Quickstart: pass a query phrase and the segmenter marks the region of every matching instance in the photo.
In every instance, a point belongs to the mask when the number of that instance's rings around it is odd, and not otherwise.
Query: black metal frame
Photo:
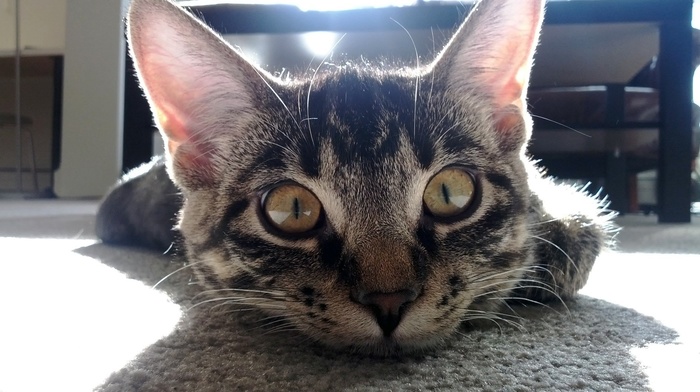
[[[690,169],[692,143],[691,122],[692,80],[691,52],[692,40],[691,20],[692,0],[572,0],[548,2],[544,24],[583,24],[648,22],[660,26],[660,130],[658,211],[660,222],[690,222]],[[413,7],[396,7],[326,12],[304,12],[293,7],[220,4],[196,6],[192,9],[215,29],[227,34],[272,33],[288,33],[314,31],[379,31],[396,30],[402,28],[392,18],[408,29],[431,28],[451,28],[457,25],[469,11],[469,7],[461,4],[422,3]],[[151,133],[144,130],[143,110],[135,109],[135,105],[143,105],[144,101],[138,88],[133,88],[133,79],[127,78],[132,87],[127,87],[125,101],[125,137],[124,160],[126,169],[136,161],[143,161],[149,157],[139,157],[151,144]]]

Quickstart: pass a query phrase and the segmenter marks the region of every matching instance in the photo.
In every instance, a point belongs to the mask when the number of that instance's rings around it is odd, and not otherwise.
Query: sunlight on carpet
[[[677,299],[691,298],[696,296],[696,281],[700,273],[699,255],[694,254],[638,253],[627,253],[609,252],[602,255],[592,270],[587,284],[579,293],[633,309],[640,313],[651,316],[666,325],[677,330],[683,339],[697,339],[694,326],[695,313],[681,307]]]
[[[597,262],[586,285],[579,293],[633,309],[642,314],[649,316],[678,333],[676,340],[667,344],[651,343],[638,347],[630,347],[630,353],[640,364],[643,371],[649,379],[649,385],[652,390],[665,391],[681,391],[696,383],[697,367],[700,363],[700,341],[697,334],[696,310],[688,309],[681,305],[687,302],[678,300],[696,297],[696,280],[700,270],[697,254],[637,253],[624,253],[610,252],[603,255]]]
[[[0,261],[0,274],[3,278],[0,288],[0,295],[3,299],[3,313],[14,317],[1,319],[0,328],[0,391],[76,391],[91,390],[113,372],[120,369],[145,348],[171,332],[181,317],[181,310],[165,293],[153,289],[94,259],[77,254],[73,250],[96,242],[87,240],[0,238],[0,248],[7,257]]]
[[[650,389],[656,391],[682,391],[687,390],[692,385],[696,385],[698,360],[700,353],[697,349],[677,344],[663,344],[654,343],[641,347],[634,347],[629,350],[633,356],[642,366],[642,371],[648,376]]]

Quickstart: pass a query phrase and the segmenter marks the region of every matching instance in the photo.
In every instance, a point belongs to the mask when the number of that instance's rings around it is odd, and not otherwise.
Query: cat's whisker
[[[431,82],[427,101],[427,105],[429,108],[432,104],[432,100],[433,92],[435,77],[435,72],[430,72],[431,76]],[[432,51],[434,55],[436,53],[435,44],[435,39],[434,30],[432,26],[431,25],[430,31],[431,29],[432,44],[433,46]]]
[[[243,308],[227,309],[226,311],[219,313],[223,315],[238,313],[259,311],[262,309],[258,306],[250,306],[252,307]]]
[[[206,304],[216,302],[221,302],[225,301],[229,304],[239,303],[250,304],[255,304],[259,303],[264,304],[264,301],[270,301],[270,302],[274,301],[268,298],[254,297],[223,297],[221,298],[214,298],[201,301],[194,304],[187,309],[188,311],[196,307]],[[282,304],[278,306],[285,308]],[[248,303],[243,303],[247,301],[251,301]]]
[[[236,297],[221,297],[217,298],[212,298],[203,300],[195,303],[190,306],[187,310],[190,310],[197,307],[207,304],[218,302],[226,302],[230,304],[237,303],[242,303],[246,301],[250,300],[250,304],[251,303],[259,302],[267,299],[254,298]]]
[[[506,323],[511,326],[523,331],[525,330],[524,326],[520,323],[503,317],[495,313],[484,312],[477,315],[470,314],[470,312],[468,311],[465,318],[460,319],[462,322],[477,318],[488,319],[496,321],[501,321]]]
[[[285,110],[289,115],[292,120],[296,125],[299,131],[303,131],[299,123],[294,116],[284,101],[267,80],[260,72],[256,67],[252,67],[257,74],[263,82],[270,90],[280,103],[281,103]]]
[[[445,110],[445,114],[434,124],[433,125],[433,130],[436,130],[440,128],[445,121],[449,116],[454,116],[454,112],[459,106],[459,104],[452,104],[454,105],[450,106],[448,110]],[[452,125],[461,125],[459,124],[461,123],[457,122],[456,123]]]
[[[500,272],[492,272],[488,271],[481,274],[477,274],[469,277],[469,281],[472,283],[478,283],[492,279],[501,277],[505,275],[511,275],[517,272],[532,272],[534,270],[544,268],[540,266],[534,265],[532,266],[527,266],[515,268]]]
[[[458,107],[458,104],[453,104],[450,109],[445,111],[445,113],[435,124],[431,124],[432,127],[429,133],[435,133],[441,127],[444,122],[449,116],[453,115],[454,110]],[[462,125],[459,121],[455,121],[448,129],[442,131],[435,141],[434,144],[438,145],[441,144],[443,138],[452,130]]]
[[[559,221],[558,219],[554,218],[550,219],[541,221],[528,223],[526,226],[530,228],[548,224]]]
[[[583,136],[588,138],[592,138],[592,136],[590,135],[575,129],[567,125],[560,122],[558,122],[549,118],[537,115],[530,113],[532,117],[541,119],[552,123],[558,126],[560,126],[572,131]]]
[[[287,308],[281,309],[277,307],[269,307],[265,305],[257,304],[252,304],[245,307],[241,304],[231,304],[229,308],[225,310],[218,311],[217,315],[218,314],[223,315],[239,313],[250,312],[268,312],[281,313],[287,311]],[[210,310],[214,310],[213,306]]]
[[[207,312],[225,315],[226,314],[246,312],[253,312],[278,313],[287,311],[287,308],[269,304],[253,303],[251,304],[238,302],[236,303],[225,302],[223,303],[214,305],[206,310]]]
[[[290,314],[279,314],[269,315],[269,316],[258,319],[257,322],[265,322],[269,320],[274,322],[275,323],[276,323],[282,320],[288,320],[286,321],[296,320],[300,320],[304,319],[304,316],[296,314],[288,313]]]
[[[161,254],[166,255],[175,247],[175,246],[175,241],[171,242],[167,249]],[[81,232],[79,235],[82,234]]]
[[[513,313],[510,314],[508,313],[499,312],[483,310],[475,309],[466,309],[466,314],[476,313],[483,314],[488,314],[495,315],[501,317],[508,318],[512,318],[520,320],[526,320],[521,316],[517,315],[515,311],[511,309]]]
[[[277,147],[286,152],[292,156],[295,154],[293,150],[290,147],[279,144],[269,140],[257,139],[248,138],[246,139],[241,139],[242,144],[243,143],[248,142],[264,144],[271,145]],[[283,132],[282,134],[291,142],[293,142],[293,141],[289,135]]]
[[[515,288],[518,289],[524,289],[531,288],[544,291],[550,294],[557,299],[562,303],[562,305],[566,307],[565,301],[563,300],[557,292],[552,289],[541,284],[541,282],[535,281],[533,282],[540,283],[539,285],[519,285]]]
[[[305,122],[302,119],[303,116],[302,111],[302,102],[301,104],[302,96],[302,91],[303,91],[300,87],[297,91],[297,107],[300,120],[300,124],[301,123]],[[304,75],[308,74],[309,71],[316,57],[317,56],[313,55],[305,70],[303,74]]]
[[[535,264],[533,265],[529,265],[513,268],[503,271],[494,273],[488,271],[481,274],[474,275],[477,277],[490,276],[500,276],[514,272],[518,271],[521,272],[531,272],[536,270],[545,269],[546,271],[546,268],[540,265]]]
[[[262,336],[265,336],[280,333],[292,332],[296,332],[300,331],[300,329],[294,325],[290,324],[284,328],[279,327],[281,328],[272,329],[263,333]]]
[[[576,271],[576,273],[580,273],[578,266],[576,264],[573,259],[569,256],[567,252],[565,251],[559,246],[553,242],[542,237],[535,235],[530,235],[531,237],[539,240],[548,244],[552,246],[563,254],[569,261],[573,267]]]
[[[412,36],[408,30],[400,23],[396,20],[392,18],[389,18],[405,31],[409,38],[413,46],[415,52],[416,62],[416,66],[415,70],[416,74],[414,100],[413,130],[413,136],[415,140],[416,136],[417,120],[418,97],[420,86],[421,73],[420,70],[420,59],[416,45],[414,40]]]
[[[476,340],[475,339],[475,337],[468,334],[462,332],[458,330],[455,330],[455,334],[461,337],[462,338],[472,341]]]
[[[225,303],[229,305],[241,304],[264,305],[269,305],[271,304],[280,307],[285,307],[283,303],[286,301],[276,298],[272,298],[250,297],[224,297]]]
[[[534,279],[522,279],[518,282],[519,284],[516,288],[527,288],[529,287],[541,289],[550,293],[556,295],[555,291],[556,287],[538,280]],[[528,283],[532,285],[526,286],[519,283]]]
[[[528,273],[544,272],[546,274],[553,280],[551,281],[556,281],[556,278],[553,272],[554,271],[562,274],[566,273],[562,269],[554,265],[550,264],[545,267],[541,265],[535,265],[524,267],[523,271],[527,274]]]
[[[271,301],[284,302],[290,298],[286,296],[272,296],[270,295],[262,297],[263,296],[251,296],[239,295],[237,296],[231,295],[224,297],[218,297],[206,299],[204,301],[214,300],[221,299],[233,299],[231,300],[237,299],[244,300],[267,301]],[[256,293],[251,293],[254,294]]]
[[[482,316],[471,316],[469,317],[461,318],[460,321],[462,323],[471,321],[476,320],[486,320],[494,323],[498,328],[501,334],[503,334],[503,330],[501,325],[492,317]]]
[[[516,284],[520,282],[522,280],[518,279],[507,279],[505,280],[500,280],[496,282],[478,286],[479,287],[477,288],[482,290],[492,288],[490,287],[507,286],[498,289],[499,291],[502,290],[511,290],[515,287],[510,285],[512,284]],[[482,294],[477,295],[482,297]]]
[[[271,291],[251,289],[231,288],[225,288],[221,289],[213,289],[201,291],[192,298],[193,301],[197,297],[209,295],[216,293],[223,292],[236,292],[249,293],[262,294],[269,295],[275,297],[281,297],[283,298],[287,296],[283,292],[279,291]]]
[[[500,315],[502,313],[478,312],[468,311],[458,320],[462,323],[467,322],[473,320],[489,320],[499,325],[499,322],[503,322],[522,331],[526,329],[519,321],[525,320],[519,317],[514,320]]]
[[[184,266],[175,270],[175,271],[171,272],[154,284],[151,288],[154,289],[158,286],[163,282],[175,274],[188,268],[190,268],[195,265],[198,264],[202,263],[201,260],[200,262],[188,263]]]
[[[515,290],[520,289],[525,289],[530,288],[544,291],[550,294],[566,309],[567,313],[570,313],[568,306],[561,296],[553,289],[543,286],[542,282],[536,281],[531,281],[538,284],[536,285],[519,285],[514,288]],[[533,303],[539,306],[543,306],[558,313],[558,312],[550,306],[540,301],[523,297],[491,297],[493,298],[486,298],[490,300],[495,299],[502,299],[506,298],[511,300],[518,301],[521,299],[525,302]],[[497,290],[486,293],[483,293],[476,296],[474,298],[482,297],[486,295],[492,295],[501,292],[508,292],[512,293],[514,291],[504,290]],[[504,300],[503,304],[508,307],[511,311],[515,313],[515,310],[510,306],[508,302]]]
[[[274,329],[282,327],[294,326],[289,317],[282,316],[278,316],[274,320],[263,323],[265,324],[258,325],[250,330],[263,330],[267,328]]]
[[[500,289],[486,291],[476,295],[471,299],[475,300],[484,297],[489,297],[495,294],[504,292],[509,293],[513,290],[513,287],[507,286],[509,287],[498,288]]]
[[[565,307],[567,307],[560,295],[550,286],[539,281],[526,279],[522,281],[511,280],[492,284],[481,288],[492,287],[501,284],[512,283],[516,283],[516,287],[505,287],[492,290],[475,295],[472,300],[484,297],[489,297],[502,292],[510,293],[514,290],[521,289],[526,289],[530,288],[544,291],[550,294],[560,302]],[[524,281],[527,283],[536,283],[534,284],[527,285],[517,284]]]
[[[547,304],[537,300],[531,298],[515,296],[507,296],[503,297],[497,297],[487,298],[490,300],[514,301],[521,302],[530,303],[534,304],[538,306],[544,307],[558,314],[562,314],[558,310],[553,308]],[[571,314],[570,310],[564,301],[561,301],[561,305],[562,304],[567,314]]]
[[[252,306],[259,309],[267,309],[271,310],[278,309],[287,309],[286,306],[273,304],[269,303],[254,302],[248,303],[244,301],[227,301],[214,305],[209,310],[213,310],[226,306]]]
[[[307,117],[301,120],[302,124],[304,122],[309,122],[310,124],[310,121],[314,120],[318,120],[318,118],[316,117],[311,117],[313,118]]]
[[[294,321],[303,320],[303,317],[299,315],[289,314],[284,314],[274,317],[269,317],[255,321],[260,324],[255,326],[252,330],[268,329],[272,329],[279,328],[286,326],[292,326],[296,328]]]
[[[310,118],[310,101],[311,93],[314,81],[320,69],[335,49],[345,37],[348,34],[343,34],[336,42],[320,63],[316,68],[310,80],[306,100],[306,104],[307,118]],[[311,144],[314,145],[314,141],[311,124],[309,120],[307,123],[309,131],[309,135],[311,139]]]
[[[435,143],[439,145],[442,144],[442,141],[445,136],[454,129],[455,129],[461,126],[461,124],[457,122],[442,132],[441,133],[436,139],[436,141]],[[445,118],[444,116],[443,119]]]
[[[550,293],[558,299],[563,302],[563,301],[555,291],[549,286],[538,281],[534,280],[529,280],[530,283],[535,283],[537,284],[526,285],[522,285],[517,283],[523,282],[518,280],[511,280],[489,285],[481,288],[486,288],[499,285],[500,284],[512,283],[516,283],[516,286],[512,287],[509,286],[481,293],[474,296],[474,299],[479,298],[501,292],[510,292],[514,290],[520,289],[531,288],[541,290]]]

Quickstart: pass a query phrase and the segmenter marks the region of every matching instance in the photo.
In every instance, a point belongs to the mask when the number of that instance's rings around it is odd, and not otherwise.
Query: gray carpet
[[[0,296],[3,302],[0,325],[0,391],[163,391],[305,391],[309,390],[354,391],[527,391],[531,390],[664,391],[697,390],[696,372],[700,369],[700,334],[697,327],[696,279],[700,270],[700,221],[690,225],[657,225],[654,217],[628,216],[619,221],[626,228],[620,236],[620,250],[601,257],[580,297],[564,306],[516,308],[522,319],[515,324],[504,323],[480,330],[464,330],[449,346],[426,355],[397,358],[373,358],[332,351],[315,344],[276,321],[254,311],[234,312],[229,308],[202,305],[189,309],[198,290],[186,268],[153,287],[162,278],[183,266],[183,261],[136,249],[105,246],[94,241],[92,218],[97,203],[90,201],[0,201]]]

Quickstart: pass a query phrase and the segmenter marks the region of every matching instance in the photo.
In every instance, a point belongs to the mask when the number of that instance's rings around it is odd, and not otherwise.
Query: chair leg
[[[627,174],[626,165],[626,158],[624,154],[617,151],[608,155],[606,169],[605,188],[611,203],[610,208],[622,214],[629,213],[629,202]]]
[[[30,144],[31,164],[32,176],[33,178],[34,192],[37,193],[39,192],[38,177],[36,166],[36,162],[35,149],[33,137],[31,130],[25,130],[29,137]]]

